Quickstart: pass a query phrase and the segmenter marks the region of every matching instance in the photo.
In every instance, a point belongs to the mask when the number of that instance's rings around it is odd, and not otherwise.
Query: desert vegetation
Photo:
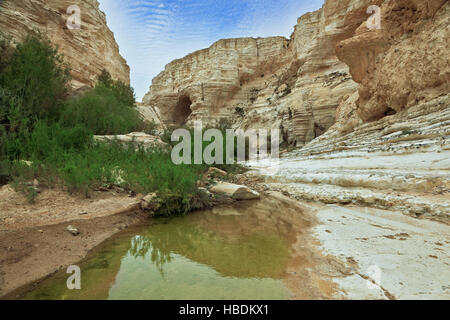
[[[113,80],[106,70],[100,75],[95,87],[78,95],[71,94],[68,87],[69,69],[56,49],[47,41],[33,37],[29,37],[14,49],[5,41],[1,42],[0,81],[0,173],[3,183],[10,182],[17,190],[25,193],[32,203],[38,194],[31,181],[38,179],[40,185],[50,188],[64,188],[69,192],[83,193],[87,198],[92,190],[113,185],[133,193],[144,193],[156,192],[162,200],[161,215],[185,213],[197,205],[204,197],[197,187],[197,181],[201,180],[208,165],[176,165],[172,163],[169,150],[161,147],[145,148],[131,143],[125,147],[117,142],[107,143],[94,142],[93,135],[113,135],[139,131],[153,133],[154,124],[143,122],[134,107],[135,99],[133,89],[120,81]],[[169,132],[162,136],[170,138]]]

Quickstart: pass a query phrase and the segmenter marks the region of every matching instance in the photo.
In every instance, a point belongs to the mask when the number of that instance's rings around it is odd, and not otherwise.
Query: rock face
[[[169,124],[182,124],[188,119],[202,119],[208,122],[232,115],[234,111],[231,103],[232,99],[242,101],[252,100],[255,92],[251,84],[256,81],[263,82],[269,78],[281,68],[292,61],[292,50],[288,50],[289,41],[281,36],[263,39],[255,39],[249,38],[220,40],[207,49],[195,52],[182,59],[176,60],[167,65],[165,70],[154,79],[150,92],[144,98],[144,104],[157,106],[160,110],[163,121]]]
[[[300,18],[290,39],[276,37],[259,39],[249,38],[220,40],[207,49],[201,50],[168,64],[165,70],[154,79],[150,91],[144,98],[144,105],[159,108],[163,120],[166,124],[179,125],[199,118],[210,124],[222,118],[243,129],[254,128],[281,128],[285,141],[301,146],[322,134],[335,122],[335,112],[337,107],[345,97],[354,93],[358,85],[352,80],[347,66],[335,56],[335,46],[341,40],[350,37],[360,24],[367,19],[366,10],[371,1],[365,0],[355,1],[327,1],[322,9],[305,15]]]
[[[141,103],[137,102],[139,103],[136,103],[136,109],[139,113],[141,117],[143,120],[154,124],[159,132],[162,133],[167,127],[162,120],[161,115],[159,108],[151,106],[146,106]]]
[[[306,14],[300,18],[290,39],[279,37],[260,39],[247,38],[220,40],[207,49],[201,50],[168,64],[165,70],[154,79],[149,92],[144,99],[144,108],[152,107],[160,110],[162,122],[171,125],[191,124],[192,120],[200,119],[210,124],[224,118],[236,128],[281,128],[285,141],[298,146],[303,146],[325,132],[334,124],[333,129],[345,134],[364,122],[376,120],[438,97],[449,92],[449,2],[444,0],[327,0],[320,10]],[[381,29],[368,28],[368,21],[372,14],[368,12],[369,6],[379,6]]]
[[[380,29],[370,29],[365,20],[351,32],[344,31],[346,25],[351,29],[366,16],[366,11],[353,10],[359,1],[327,1],[323,9],[334,17],[340,16],[337,12],[345,13],[345,18],[336,20],[333,26],[340,38],[336,45],[336,53],[340,60],[347,64],[352,78],[358,85],[358,89],[343,97],[335,113],[336,123],[324,133],[299,150],[285,155],[278,172],[268,178],[268,189],[286,192],[297,198],[333,204],[353,204],[400,212],[417,217],[434,219],[448,224],[450,220],[450,152],[449,142],[450,134],[450,47],[450,2],[439,0],[418,1],[414,0],[386,0],[371,2],[380,8]],[[270,165],[263,161],[254,165],[264,172]],[[342,5],[350,9],[346,12],[342,11]]]
[[[111,74],[114,79],[121,79],[125,84],[130,84],[130,69],[123,57],[119,53],[119,49],[113,34],[107,26],[105,14],[99,8],[98,0],[79,0],[75,1],[63,0],[5,0],[0,2],[0,32],[2,36],[11,37],[14,42],[20,42],[29,34],[42,34],[49,38],[53,44],[58,46],[59,52],[63,54],[67,63],[71,66],[72,86],[74,90],[87,86],[92,86],[95,82],[98,75],[105,69]],[[80,8],[81,28],[70,30],[66,24],[68,19],[71,15],[66,12],[71,5],[76,5]]]
[[[360,118],[364,121],[378,120],[383,117],[431,100],[450,91],[450,47],[449,43],[450,35],[450,3],[445,0],[390,0],[381,2],[381,20],[380,29],[369,29],[365,22],[358,28],[353,36],[339,43],[336,50],[338,57],[348,65],[353,79],[359,83],[359,95],[357,99],[350,102]]]

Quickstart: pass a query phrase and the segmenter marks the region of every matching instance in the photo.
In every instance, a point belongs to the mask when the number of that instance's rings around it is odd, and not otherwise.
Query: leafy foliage
[[[0,181],[12,182],[18,189],[26,193],[30,202],[36,201],[37,193],[28,183],[38,177],[40,185],[50,187],[63,186],[70,192],[80,192],[88,196],[91,190],[106,185],[114,185],[139,193],[156,192],[163,202],[159,215],[182,214],[199,205],[202,196],[197,187],[197,182],[209,167],[205,165],[174,165],[169,150],[155,149],[148,150],[131,143],[125,147],[117,142],[101,143],[94,141],[93,134],[104,135],[124,134],[134,131],[150,132],[154,129],[152,124],[144,123],[135,108],[134,89],[120,81],[113,80],[108,72],[104,71],[99,77],[95,87],[81,95],[68,98],[67,84],[69,79],[69,71],[62,58],[48,41],[42,41],[34,37],[29,37],[10,52],[6,44],[0,42],[0,48],[3,54],[0,61]]]
[[[43,118],[56,119],[60,108],[67,95],[67,85],[69,78],[69,68],[64,64],[62,56],[57,53],[57,49],[53,48],[49,42],[40,40],[36,37],[28,36],[23,43],[18,44],[14,51],[6,61],[2,61],[3,66],[0,75],[0,120],[7,130],[15,132],[19,130],[24,126],[30,126],[37,118]]]

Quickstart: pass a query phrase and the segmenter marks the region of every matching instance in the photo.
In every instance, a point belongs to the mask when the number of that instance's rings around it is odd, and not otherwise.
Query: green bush
[[[77,124],[81,124],[85,126],[97,135],[107,135],[124,134],[139,131],[150,133],[154,132],[154,125],[144,122],[141,118],[138,112],[134,107],[135,101],[133,89],[120,81],[113,81],[108,72],[104,71],[99,77],[98,82],[95,88],[80,96],[68,100],[65,105],[61,114],[61,121],[66,126],[73,126]]]
[[[110,74],[104,69],[101,74],[98,78],[98,84],[110,89],[118,101],[129,107],[133,107],[135,103],[135,96],[134,89],[124,83],[120,80],[113,80]]]
[[[63,127],[58,123],[54,123],[50,125],[44,120],[39,120],[35,125],[32,131],[24,131],[17,134],[11,134],[5,142],[5,152],[10,160],[25,159],[43,161],[56,156],[64,151],[71,150],[77,151],[92,143],[92,135],[90,131],[83,126],[78,124],[71,128]]]
[[[64,127],[59,124],[48,124],[40,120],[35,126],[32,132],[12,137],[7,142],[7,152],[10,158],[9,175],[21,183],[31,180],[36,177],[49,179],[54,184],[64,185],[71,192],[80,192],[88,196],[91,189],[106,185],[118,185],[126,189],[141,193],[157,192],[164,203],[161,214],[168,215],[178,212],[186,212],[190,207],[190,201],[198,193],[196,182],[205,170],[203,166],[176,165],[172,163],[169,151],[160,149],[146,150],[142,148],[136,149],[136,145],[131,144],[125,147],[116,142],[106,144],[93,142],[90,132],[82,126],[71,128]],[[29,166],[20,159],[26,159],[33,163]]]
[[[220,131],[223,138],[222,144],[223,152],[223,164],[214,164],[213,166],[226,171],[233,174],[236,173],[241,173],[245,171],[244,167],[234,164],[226,164],[227,160],[227,141],[228,139],[226,130],[232,128],[232,123],[226,120],[222,119],[214,126],[207,126],[202,128],[202,138],[206,131],[210,129],[216,129]],[[176,141],[174,143],[171,139],[174,130],[179,129],[176,127],[170,127],[164,131],[165,132],[161,135],[161,139],[172,147],[176,146],[180,142]],[[195,132],[193,128],[185,127],[184,129],[188,130],[190,134],[191,140],[191,163],[194,163],[194,158]],[[233,140],[233,146],[234,160],[237,161],[238,147],[238,138],[235,136]],[[245,139],[245,147],[246,161],[249,157],[250,141],[247,136]],[[206,148],[215,141],[202,141],[202,155]],[[270,137],[268,137],[268,141],[270,142]]]
[[[10,62],[10,60],[13,52],[13,48],[11,44],[11,41],[0,32],[0,73]]]
[[[27,125],[32,124],[37,118],[43,118],[56,119],[58,116],[58,112],[67,94],[67,83],[69,79],[69,68],[64,64],[62,56],[58,54],[56,49],[51,46],[50,42],[40,40],[36,37],[28,36],[23,43],[19,44],[11,55],[6,61],[2,61],[3,67],[0,73],[0,112],[2,124],[7,127],[8,131],[17,130],[20,126],[9,127],[10,123],[10,117],[18,117],[27,121]]]
[[[146,150],[131,143],[125,147],[117,142],[107,143],[94,142],[93,135],[125,134],[134,131],[151,132],[155,126],[143,122],[134,106],[135,100],[133,89],[122,82],[113,80],[107,71],[102,73],[95,88],[77,97],[66,98],[69,69],[62,63],[62,58],[48,42],[29,37],[9,54],[0,58],[0,183],[12,182],[17,190],[26,193],[30,203],[35,200],[37,193],[29,183],[36,177],[44,187],[64,186],[69,192],[79,192],[89,196],[90,190],[107,185],[118,185],[125,189],[140,193],[156,192],[162,201],[162,206],[158,215],[169,215],[186,212],[193,208],[199,208],[210,200],[197,189],[197,182],[209,166],[204,165],[175,165],[171,160],[170,150],[157,149]]]
[[[125,104],[114,96],[114,91],[100,84],[92,90],[81,96],[68,100],[61,115],[61,122],[66,126],[73,126],[77,124],[81,124],[88,128],[96,135],[102,135],[123,134],[135,131],[140,127],[141,123],[138,112],[133,108]]]

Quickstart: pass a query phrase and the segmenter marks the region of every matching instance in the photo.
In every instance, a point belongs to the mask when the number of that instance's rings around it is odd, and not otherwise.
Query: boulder
[[[219,182],[209,190],[213,193],[220,193],[225,194],[236,200],[251,200],[260,199],[260,194],[252,190],[245,186],[233,184],[225,182]]]
[[[141,209],[145,211],[149,211],[156,212],[161,206],[161,202],[156,193],[151,193],[142,198],[140,205]]]
[[[212,196],[213,198],[213,196],[210,191],[203,187],[199,187],[198,190],[206,195],[211,198]]]
[[[66,229],[66,231],[70,232],[73,236],[78,236],[80,234],[79,230],[71,225],[69,225]]]
[[[213,167],[212,167],[208,169],[207,174],[210,177],[225,177],[227,174],[227,172],[223,170]]]

